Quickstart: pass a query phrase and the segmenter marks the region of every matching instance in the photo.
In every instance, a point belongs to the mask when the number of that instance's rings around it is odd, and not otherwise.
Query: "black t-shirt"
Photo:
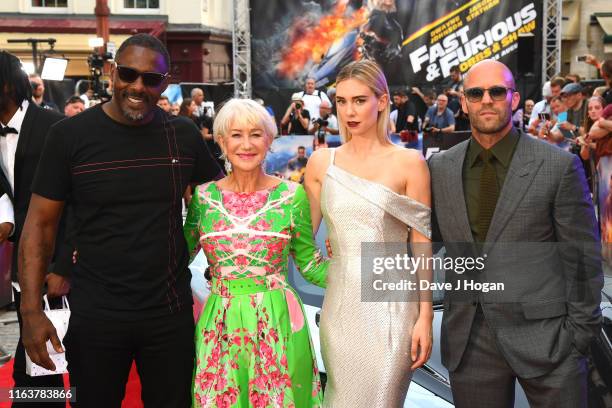
[[[585,100],[583,100],[581,106],[578,110],[568,109],[567,114],[567,121],[573,124],[577,127],[579,127],[582,125],[587,107],[588,102]]]
[[[291,126],[290,129],[289,134],[298,135],[308,135],[308,127],[305,128],[300,121],[297,116],[297,114],[291,113],[290,116],[290,122]],[[307,109],[303,108],[302,111],[302,117],[308,119],[308,122],[310,122],[310,114]]]
[[[396,121],[396,132],[400,133],[399,132],[403,130],[418,131],[418,117],[416,109],[414,105],[411,101],[407,101],[405,104],[398,108],[398,113]],[[413,122],[409,124],[407,120],[409,116],[413,116]]]
[[[195,117],[194,121],[195,120],[197,125],[200,129],[207,128],[209,133],[212,134],[213,132],[213,119],[208,116],[204,115],[205,116]]]
[[[208,153],[199,131],[191,120],[183,117],[171,117],[156,108],[154,120],[145,126],[130,127],[114,121],[104,113],[100,104],[72,118],[60,122],[51,128],[32,187],[32,192],[52,200],[65,201],[69,195],[74,218],[71,242],[79,253],[72,274],[71,309],[76,314],[103,318],[128,320],[168,315],[192,307],[187,249],[182,230],[182,196],[189,182],[203,182],[212,179],[221,171]]]
[[[221,169],[224,167],[224,161],[221,157],[222,153],[220,146],[217,144],[213,138],[205,139],[205,143],[208,148],[209,153],[214,157]],[[194,120],[199,129],[208,129],[208,133],[212,136],[213,132],[213,128],[214,122],[212,118],[206,115],[198,117],[194,117],[193,121]]]

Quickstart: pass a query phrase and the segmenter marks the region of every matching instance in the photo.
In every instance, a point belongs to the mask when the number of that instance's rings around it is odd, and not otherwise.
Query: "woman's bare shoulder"
[[[321,148],[314,151],[313,152],[308,159],[308,169],[313,169],[311,170],[317,171],[326,169],[330,162],[331,154],[331,148]]]
[[[411,149],[407,148],[398,147],[392,151],[391,156],[393,163],[399,165],[403,166],[418,167],[425,165],[425,160],[421,152],[415,149]]]

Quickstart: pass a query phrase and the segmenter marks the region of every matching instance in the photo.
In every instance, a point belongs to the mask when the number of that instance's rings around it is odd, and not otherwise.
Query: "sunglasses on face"
[[[495,101],[501,101],[505,99],[509,90],[513,93],[514,89],[501,86],[492,86],[494,87],[486,88],[476,87],[465,89],[464,93],[469,102],[479,102],[483,99],[485,92],[488,92],[491,99]]]
[[[116,67],[118,74],[119,78],[123,81],[128,83],[132,83],[136,81],[140,76],[144,85],[148,87],[157,87],[165,80],[169,73],[163,74],[155,72],[141,72],[129,67],[118,65]]]

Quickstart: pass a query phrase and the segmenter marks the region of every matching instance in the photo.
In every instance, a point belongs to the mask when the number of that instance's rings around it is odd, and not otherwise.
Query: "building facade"
[[[157,36],[166,44],[171,56],[173,82],[223,83],[232,81],[232,12],[231,2],[223,0],[106,0],[110,13],[109,19],[111,48],[118,48],[123,40],[132,34],[144,32]],[[55,39],[53,49],[44,41],[38,44],[38,53],[46,55],[55,54],[69,59],[66,75],[72,78],[84,78],[89,76],[88,58],[94,50],[89,45],[89,39],[96,37],[96,18],[94,12],[97,0],[1,0],[0,5],[0,47],[17,55],[27,64],[33,62],[31,44],[23,42],[12,43],[7,40],[42,39]]]
[[[594,54],[599,60],[612,59],[612,0],[564,0],[562,4],[562,48],[561,65],[563,73],[575,73],[586,79],[598,79],[598,73],[596,68],[581,61],[577,61],[577,57],[587,54]]]

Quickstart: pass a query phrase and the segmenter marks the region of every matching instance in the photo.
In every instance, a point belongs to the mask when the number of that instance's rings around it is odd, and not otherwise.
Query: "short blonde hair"
[[[228,134],[233,123],[246,124],[252,126],[259,126],[263,129],[271,144],[277,134],[277,128],[273,119],[266,109],[261,105],[253,100],[247,99],[232,98],[225,102],[220,110],[216,114],[213,128],[213,132],[215,139],[221,138]]]
[[[355,79],[367,86],[374,94],[378,98],[386,94],[389,101],[389,91],[386,79],[382,70],[379,65],[370,60],[359,60],[351,63],[342,68],[336,79],[336,90],[339,83],[349,79]],[[384,109],[378,113],[377,124],[377,136],[383,144],[390,144],[392,143],[389,137],[389,130],[390,104],[386,103]],[[339,131],[343,141],[347,142],[351,140],[351,132],[339,116]]]

